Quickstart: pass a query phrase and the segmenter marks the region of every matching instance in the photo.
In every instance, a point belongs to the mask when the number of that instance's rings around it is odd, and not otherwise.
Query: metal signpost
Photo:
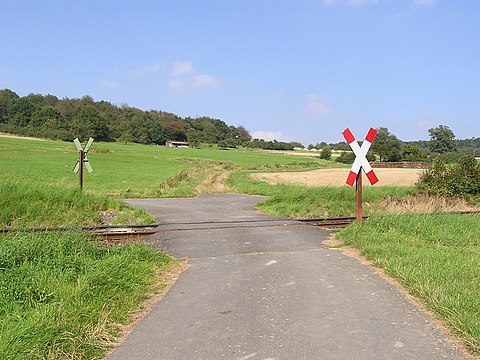
[[[90,174],[93,170],[87,158],[87,154],[94,140],[94,139],[90,137],[85,147],[86,148],[82,148],[81,144],[78,138],[73,141],[76,147],[79,152],[79,157],[73,170],[74,174],[75,173],[79,172],[79,182],[80,190],[84,189],[83,188],[83,181],[84,169],[83,171],[84,164]]]
[[[346,183],[350,186],[352,186],[356,180],[356,221],[362,221],[362,175],[361,168],[365,171],[367,177],[372,185],[378,182],[378,179],[366,157],[366,155],[375,137],[377,132],[375,129],[371,128],[361,146],[358,143],[348,127],[342,133],[344,137],[356,156],[348,177]]]

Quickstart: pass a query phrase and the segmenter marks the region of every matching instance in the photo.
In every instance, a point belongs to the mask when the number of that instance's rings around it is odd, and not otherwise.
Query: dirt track
[[[42,139],[30,137],[20,136],[12,135],[8,134],[0,133],[0,137],[7,138],[19,139],[24,140],[28,140],[43,141],[47,141],[44,139]]]
[[[258,173],[250,175],[252,179],[264,181],[271,184],[278,184],[282,183],[295,184],[310,186],[344,186],[350,169],[321,169],[307,172],[269,173]],[[374,170],[379,180],[376,186],[413,186],[418,179],[423,170],[419,169],[382,169],[378,168]],[[363,183],[367,186],[371,186],[365,176]]]

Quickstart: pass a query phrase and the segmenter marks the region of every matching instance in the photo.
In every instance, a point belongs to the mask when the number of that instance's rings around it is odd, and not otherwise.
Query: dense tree
[[[355,155],[352,151],[344,151],[346,152],[342,152],[335,160],[337,162],[341,163],[350,164],[354,162],[356,156]]]
[[[147,130],[148,138],[148,143],[152,144],[161,145],[165,144],[166,139],[164,131],[164,128],[161,126],[159,122],[149,118],[148,117],[145,121],[145,126]]]
[[[242,126],[237,126],[236,131],[237,131],[238,141],[243,144],[243,143],[248,142],[252,140],[252,138],[249,132]]]
[[[263,139],[253,139],[249,144],[248,142],[248,147],[253,148],[259,148],[269,150],[294,150],[293,144],[284,142],[280,142],[276,140],[272,141],[267,141]]]
[[[321,159],[330,160],[332,156],[332,151],[331,147],[327,145],[326,147],[325,145],[321,151],[320,157]]]
[[[436,153],[440,154],[449,152],[453,152],[457,151],[457,146],[455,140],[455,136],[452,130],[448,126],[442,125],[437,126],[439,127],[429,129],[430,142],[429,146],[432,153]]]
[[[167,140],[174,141],[186,141],[187,137],[186,130],[183,124],[179,121],[169,121],[165,123],[164,122],[163,126]]]
[[[134,137],[133,136],[129,130],[125,130],[120,136],[117,140],[117,141],[125,144],[126,145],[129,143],[134,141]]]
[[[8,120],[8,112],[7,108],[9,101],[10,101],[19,97],[16,93],[8,89],[3,89],[5,90],[0,90],[0,124],[6,123]]]
[[[402,148],[403,160],[410,161],[424,161],[426,160],[428,156],[427,152],[424,148],[417,146],[416,146],[409,144],[404,144]]]
[[[147,129],[145,118],[139,114],[135,114],[132,118],[129,123],[126,132],[131,134],[134,142],[142,144],[148,144],[149,142],[148,127]]]
[[[480,137],[476,138],[471,137],[473,138],[461,140],[456,140],[456,142],[458,150],[465,154],[472,155],[478,157],[480,157]]]
[[[61,121],[61,114],[54,107],[50,106],[46,106],[39,108],[32,114],[31,119],[29,123],[30,130],[33,135],[37,129],[44,129],[45,123],[49,122],[51,125],[53,121],[57,122]]]
[[[34,112],[38,107],[26,97],[15,98],[8,101],[6,110],[8,118],[7,122],[12,126],[21,127],[26,127],[29,123]]]
[[[295,142],[290,142],[290,143],[294,148],[298,148],[303,149],[305,148],[304,145],[299,142],[297,142],[293,141]]]
[[[402,144],[400,140],[394,135],[390,133],[386,127],[381,127],[377,129],[377,134],[373,143],[372,142],[371,151],[379,157],[380,161],[394,162],[402,160]]]
[[[351,149],[349,145],[345,142],[343,141],[335,144],[333,143],[329,144],[332,148],[334,150],[346,151],[350,151]]]

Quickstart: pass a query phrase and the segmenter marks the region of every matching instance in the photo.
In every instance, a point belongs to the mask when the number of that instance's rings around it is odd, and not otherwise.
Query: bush
[[[320,156],[321,159],[330,160],[332,156],[332,151],[331,147],[327,146],[325,146],[322,150]]]
[[[336,162],[338,162],[346,164],[351,164],[354,162],[355,158],[355,154],[352,152],[342,152],[338,158],[337,156]]]
[[[441,156],[437,157],[434,161],[431,168],[424,171],[417,186],[421,189],[431,193],[450,196],[480,196],[480,164],[473,156],[467,155],[461,157],[457,164],[447,165],[445,159]]]
[[[434,161],[438,158],[445,163],[450,164],[457,163],[466,155],[459,152],[446,152],[448,153],[438,154],[434,154],[431,157],[433,162]]]

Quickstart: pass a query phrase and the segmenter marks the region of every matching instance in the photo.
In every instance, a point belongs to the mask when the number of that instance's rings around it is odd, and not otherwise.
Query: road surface
[[[150,239],[153,245],[176,257],[188,257],[190,266],[180,277],[164,298],[137,324],[124,342],[107,358],[111,360],[131,359],[236,359],[269,360],[291,359],[354,360],[397,359],[466,359],[426,315],[403,297],[401,293],[365,265],[323,244],[331,234],[327,231],[290,220],[259,214],[253,206],[264,198],[241,195],[217,195],[211,194],[192,199],[130,200],[131,205],[144,208],[156,216],[160,222],[169,223]]]

